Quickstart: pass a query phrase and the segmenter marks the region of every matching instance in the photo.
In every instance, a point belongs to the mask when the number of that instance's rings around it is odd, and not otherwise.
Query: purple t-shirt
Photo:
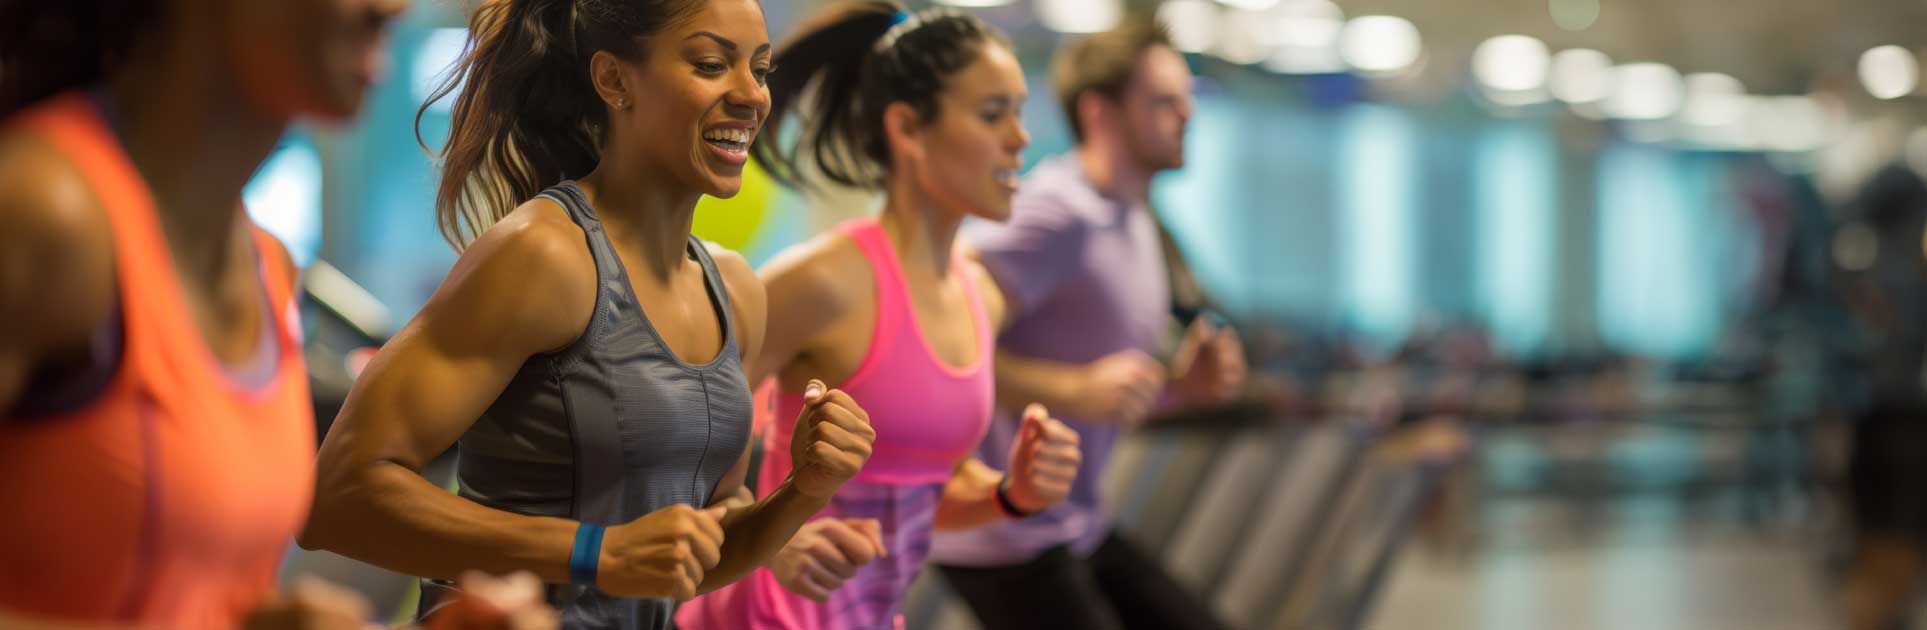
[[[1011,301],[1012,322],[999,339],[999,347],[1025,356],[1067,362],[1086,363],[1132,347],[1156,356],[1163,342],[1169,315],[1168,271],[1150,209],[1103,196],[1084,175],[1075,153],[1046,159],[1027,175],[1013,202],[1013,215],[1007,223],[977,226],[970,236],[988,270]],[[1001,521],[981,528],[935,534],[930,558],[939,563],[963,566],[1001,566],[1027,562],[1051,547],[1068,544],[1080,555],[1090,554],[1110,530],[1109,513],[1099,498],[1099,482],[1120,432],[1114,421],[1053,414],[1079,432],[1083,461],[1071,495],[1057,506],[1026,519]],[[1004,468],[1020,421],[1014,412],[999,410],[976,454],[988,465]]]

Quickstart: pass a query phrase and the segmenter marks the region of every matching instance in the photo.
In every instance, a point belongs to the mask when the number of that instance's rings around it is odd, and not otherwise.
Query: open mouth
[[[742,128],[719,128],[707,131],[703,135],[703,140],[710,145],[729,153],[745,153],[754,135],[751,130]]]
[[[993,172],[993,177],[1000,185],[1013,190],[1019,187],[1019,177],[1016,169],[999,169]]]

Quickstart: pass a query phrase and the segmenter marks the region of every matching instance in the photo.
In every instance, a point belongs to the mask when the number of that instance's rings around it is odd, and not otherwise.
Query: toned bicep
[[[355,462],[391,461],[417,471],[448,447],[469,428],[506,385],[528,356],[484,347],[479,343],[454,338],[453,331],[436,330],[438,317],[417,318],[383,347],[359,378],[322,448],[322,467],[346,460]]]
[[[323,481],[332,469],[387,460],[417,470],[452,444],[488,408],[529,357],[567,345],[585,329],[594,305],[594,266],[577,232],[572,245],[567,232],[550,236],[512,232],[498,236],[499,226],[469,249],[422,311],[386,344],[360,376],[321,451]],[[559,229],[523,226],[523,231]]]

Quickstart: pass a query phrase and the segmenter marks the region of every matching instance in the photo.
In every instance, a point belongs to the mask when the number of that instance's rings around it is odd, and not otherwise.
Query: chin
[[[729,199],[734,197],[740,193],[742,186],[741,179],[722,182],[712,182],[704,193],[708,196],[720,199]]]
[[[980,206],[978,210],[972,214],[979,218],[995,222],[1004,222],[1012,216],[1012,205],[1009,199],[1002,199],[998,201]]]

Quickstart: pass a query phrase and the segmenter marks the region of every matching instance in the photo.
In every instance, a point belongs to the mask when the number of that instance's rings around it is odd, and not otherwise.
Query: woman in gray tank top
[[[875,435],[865,414],[847,395],[816,384],[794,430],[795,473],[760,501],[735,500],[746,474],[751,405],[743,361],[759,352],[765,319],[763,289],[742,257],[691,237],[694,204],[704,194],[727,198],[738,191],[749,145],[768,110],[769,39],[756,1],[640,2],[617,0],[513,0],[485,4],[472,19],[470,48],[433,100],[456,94],[437,209],[444,233],[464,252],[447,279],[414,320],[385,345],[358,381],[322,446],[315,506],[300,542],[425,578],[424,606],[432,606],[444,581],[470,569],[532,572],[551,585],[547,595],[568,627],[667,628],[674,603],[729,583],[763,563],[867,461]],[[451,494],[421,479],[420,468],[452,444],[459,444],[458,493]]]

